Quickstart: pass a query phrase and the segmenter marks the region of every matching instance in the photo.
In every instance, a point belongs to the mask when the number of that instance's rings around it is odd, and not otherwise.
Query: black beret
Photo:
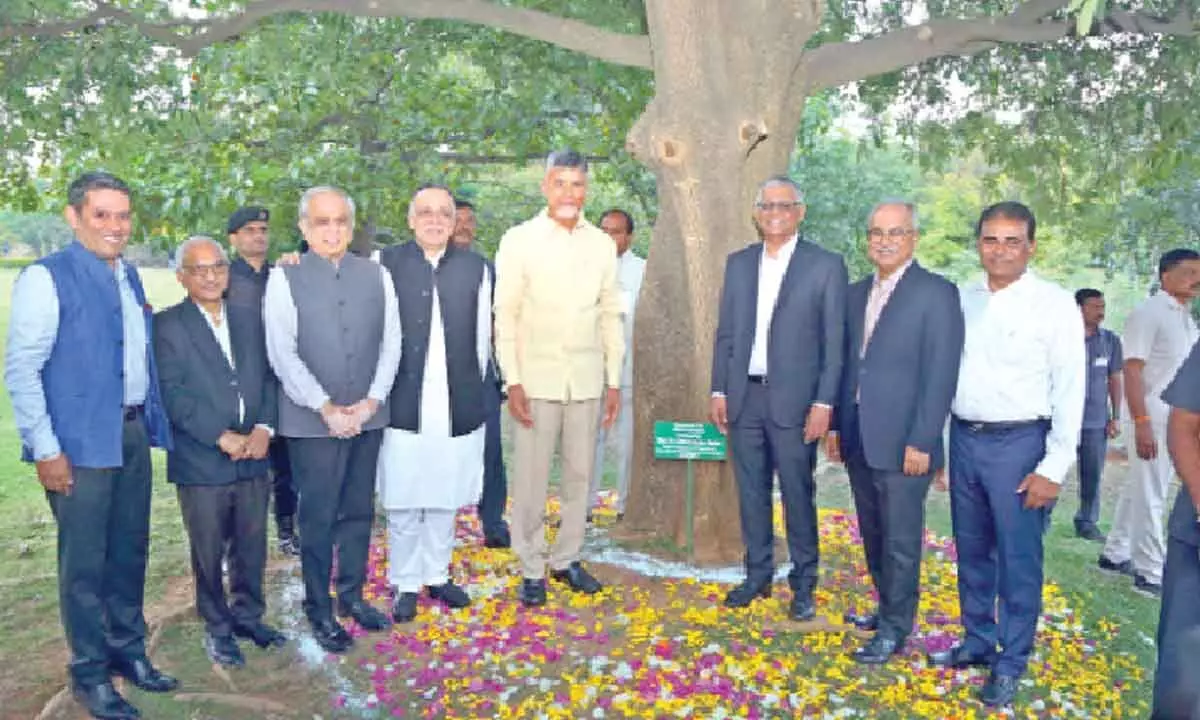
[[[227,226],[227,234],[235,233],[248,223],[257,221],[266,222],[269,220],[269,213],[267,209],[253,206],[247,206],[239,209],[230,216]]]

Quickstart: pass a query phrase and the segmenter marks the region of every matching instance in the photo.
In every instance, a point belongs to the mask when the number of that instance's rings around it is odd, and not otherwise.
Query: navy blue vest
[[[395,286],[402,331],[402,357],[390,398],[391,427],[415,432],[419,431],[422,382],[428,349],[432,315],[433,290],[436,284],[445,340],[452,436],[466,435],[482,425],[486,417],[485,381],[478,361],[477,346],[479,289],[486,269],[486,261],[476,253],[449,246],[435,269],[426,259],[420,247],[415,241],[383,249],[379,260],[389,271]]]
[[[58,330],[54,346],[41,374],[47,407],[60,446],[74,467],[107,468],[123,466],[122,438],[124,393],[123,319],[117,282],[112,267],[75,241],[67,247],[38,261],[52,276],[59,305]],[[146,327],[148,380],[144,417],[151,445],[171,450],[170,429],[159,391],[157,371],[152,351],[152,312],[146,304],[144,291],[136,270],[126,262],[125,271],[137,301],[142,305]],[[23,460],[33,460],[28,448],[23,449]]]

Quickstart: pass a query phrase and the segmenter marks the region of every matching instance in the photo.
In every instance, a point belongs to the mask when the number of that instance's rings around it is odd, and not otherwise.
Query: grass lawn
[[[130,693],[145,715],[153,718],[374,717],[613,717],[720,716],[798,716],[816,708],[850,717],[972,717],[983,713],[968,697],[977,675],[946,677],[919,667],[917,647],[911,645],[908,659],[868,673],[845,662],[845,654],[858,640],[842,632],[809,632],[780,621],[788,593],[735,614],[714,609],[724,589],[711,582],[651,579],[611,565],[596,570],[611,587],[595,599],[569,598],[555,592],[545,611],[523,612],[512,600],[517,577],[511,553],[478,548],[472,518],[461,519],[460,534],[469,541],[456,551],[456,574],[468,581],[476,603],[468,614],[444,616],[424,604],[418,622],[392,634],[364,638],[355,654],[339,660],[324,659],[298,623],[296,566],[276,558],[270,580],[272,615],[298,639],[286,652],[269,654],[247,647],[248,668],[230,674],[213,670],[200,649],[201,628],[189,611],[163,629],[156,646],[155,659],[182,679],[181,692],[167,698]],[[1073,538],[1074,481],[1064,491],[1047,544],[1047,611],[1040,666],[1022,692],[1021,717],[1147,717],[1158,603],[1132,593],[1129,581],[1106,576],[1094,567],[1099,545]],[[57,612],[53,521],[31,468],[19,463],[19,444],[6,396],[0,407],[0,575],[0,718],[31,718],[62,687],[66,657]],[[851,508],[848,485],[840,471],[826,467],[819,482],[824,560],[818,610],[832,617],[862,598],[868,585],[846,509]],[[157,455],[147,606],[151,620],[190,604],[186,541],[173,491],[163,478],[162,457]],[[943,540],[931,536],[924,571],[923,642],[947,642],[957,631],[952,569]],[[161,309],[183,295],[169,271],[143,271],[151,304]],[[927,508],[932,535],[949,536],[948,497],[934,490]],[[1105,480],[1105,523],[1125,473],[1124,464],[1111,463]],[[13,271],[0,269],[0,330],[6,330]],[[374,594],[386,592],[381,548],[376,546],[372,564]],[[81,717],[70,703],[57,717]],[[612,521],[610,512],[597,522],[601,529]]]

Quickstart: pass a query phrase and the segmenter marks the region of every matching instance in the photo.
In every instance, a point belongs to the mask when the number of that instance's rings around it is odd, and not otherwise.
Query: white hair
[[[919,222],[917,206],[914,202],[908,200],[897,198],[887,198],[877,203],[872,209],[868,217],[868,225],[872,221],[876,213],[881,209],[885,207],[902,207],[910,213],[912,224],[914,230],[919,230]]]
[[[767,179],[758,187],[755,198],[755,205],[762,203],[764,191],[770,188],[777,187],[790,187],[795,193],[798,202],[803,203],[804,199],[804,194],[798,183],[791,178],[785,175],[778,175]]]
[[[228,256],[223,246],[210,236],[204,235],[192,235],[183,241],[177,248],[175,258],[176,267],[182,267],[189,251],[193,248],[205,244],[209,244],[216,248],[222,260],[227,263],[229,262]]]
[[[309,206],[312,198],[318,195],[329,193],[335,194],[344,200],[348,206],[350,223],[353,227],[355,216],[355,204],[352,198],[342,189],[332,186],[323,185],[313,187],[305,191],[300,198],[298,208],[298,216],[302,220],[307,218]]]

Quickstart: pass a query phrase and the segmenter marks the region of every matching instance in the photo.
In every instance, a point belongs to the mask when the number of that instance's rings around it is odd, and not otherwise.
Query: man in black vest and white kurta
[[[277,432],[287,439],[294,481],[300,497],[298,516],[305,595],[304,609],[318,644],[328,652],[345,653],[354,643],[344,628],[334,619],[330,588],[333,547],[337,545],[337,615],[352,618],[366,630],[383,630],[391,625],[386,615],[364,602],[363,589],[374,508],[374,480],[382,433],[389,417],[387,403],[400,357],[400,326],[393,283],[387,270],[372,262],[347,253],[354,225],[354,202],[340,189],[318,186],[305,192],[299,204],[299,227],[309,248],[295,265],[284,266],[269,275],[264,303],[268,357],[281,385]]]
[[[486,263],[480,255],[454,246],[449,240],[455,224],[455,205],[449,190],[439,186],[426,186],[413,195],[407,217],[416,241],[384,248],[379,259],[394,281],[403,334],[401,361],[390,399],[390,427],[385,430],[378,475],[380,501],[388,513],[389,543],[389,580],[396,593],[391,615],[396,622],[410,622],[416,615],[418,594],[425,587],[430,597],[454,609],[468,606],[471,598],[448,575],[453,546],[456,510],[478,501],[482,486],[486,412],[484,380],[490,351],[491,283]]]

